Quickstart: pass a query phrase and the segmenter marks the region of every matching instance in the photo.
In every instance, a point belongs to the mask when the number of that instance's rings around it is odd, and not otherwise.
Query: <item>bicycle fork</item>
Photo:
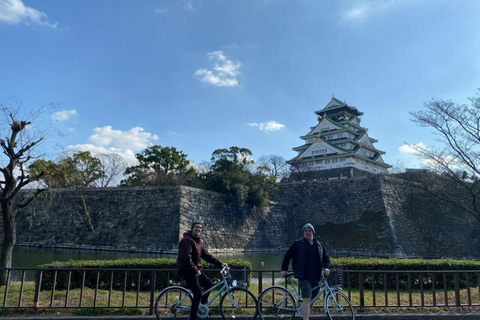
[[[242,309],[241,308],[241,307],[235,300],[232,293],[228,290],[226,294],[228,294],[228,296],[233,306],[238,310]]]

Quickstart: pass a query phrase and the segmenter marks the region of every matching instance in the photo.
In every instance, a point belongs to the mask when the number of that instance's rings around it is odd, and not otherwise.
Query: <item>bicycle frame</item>
[[[275,313],[279,317],[285,316],[292,320],[296,312],[302,318],[302,297],[293,279],[293,273],[289,273],[285,281],[291,285],[291,289],[276,285],[274,285],[262,291],[259,298],[259,311],[262,319],[270,314]],[[311,309],[323,294],[323,309],[329,319],[334,319],[339,314],[344,314],[355,320],[353,307],[347,297],[343,294],[340,286],[336,285],[330,287],[326,279],[322,274],[321,282],[311,290],[318,290],[314,297],[311,298],[308,305]],[[318,303],[318,308],[321,308],[322,303]],[[321,310],[315,309],[315,313]]]
[[[211,305],[215,299],[221,295],[224,291],[227,291],[229,293],[229,297],[230,296],[228,283],[226,278],[225,277],[222,281],[213,286],[213,287],[202,293],[202,296],[208,294],[217,288],[221,286],[221,287],[215,295],[205,304],[207,307]],[[188,288],[186,289],[190,292],[191,292]]]
[[[232,297],[230,291],[230,286],[229,288],[227,277],[224,276],[222,280],[211,288],[203,292],[201,296],[208,294],[214,290],[220,288],[216,294],[205,304],[200,304],[199,313],[203,306],[207,308],[206,312],[201,314],[197,314],[198,317],[203,318],[208,317],[208,309],[211,304],[220,296],[225,292],[228,294],[230,301],[238,307],[235,301]],[[180,307],[187,296],[185,296],[175,305],[175,309],[190,310],[190,307]],[[185,287],[181,286],[172,286],[171,288],[178,288],[185,289],[191,296],[192,294],[191,290]]]
[[[314,296],[316,297],[312,297],[310,303],[310,307],[317,301],[320,296],[326,292],[332,292],[332,290],[329,286],[328,283],[324,277],[322,275],[322,280],[318,285],[313,288],[312,287],[312,291],[319,289],[319,292]],[[301,295],[298,291],[294,282],[293,281],[293,277],[291,276],[287,278],[289,282],[292,287],[293,288],[289,290],[289,294],[290,294],[295,298],[297,305],[297,313],[300,314],[301,307],[301,303],[297,303],[302,300],[302,296]],[[325,300],[324,303],[324,308],[326,307],[325,304]]]

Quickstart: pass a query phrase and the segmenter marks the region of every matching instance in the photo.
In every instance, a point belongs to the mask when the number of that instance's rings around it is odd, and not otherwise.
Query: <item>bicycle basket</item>
[[[231,276],[230,283],[231,287],[237,287],[246,286],[247,284],[247,271],[245,267],[242,269],[232,269],[230,270]]]
[[[343,270],[339,269],[333,269],[330,278],[333,278],[331,287],[336,287],[340,289],[343,287],[344,283],[344,274]],[[330,281],[329,282],[330,284]]]

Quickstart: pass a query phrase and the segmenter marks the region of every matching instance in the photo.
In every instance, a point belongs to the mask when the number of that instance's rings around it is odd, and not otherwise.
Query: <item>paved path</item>
[[[403,314],[397,313],[373,314],[368,314],[362,313],[356,314],[355,319],[358,320],[380,320],[384,319],[389,320],[480,320],[480,312],[450,312],[448,313],[407,313]],[[49,315],[41,316],[30,315],[24,317],[20,316],[16,317],[1,317],[1,320],[81,320],[156,320],[156,316],[74,316],[53,316]],[[218,316],[210,317],[209,320],[221,320],[222,318]],[[172,318],[171,320],[186,320],[189,318],[178,317],[176,318]],[[316,319],[321,320],[326,319],[326,317],[311,317],[312,320]],[[245,320],[240,317],[234,319],[237,320]],[[301,320],[298,316],[293,320]]]

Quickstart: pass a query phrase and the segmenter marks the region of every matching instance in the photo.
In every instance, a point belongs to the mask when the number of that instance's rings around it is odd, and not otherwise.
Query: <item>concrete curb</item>
[[[397,313],[391,313],[371,314],[363,313],[355,314],[355,320],[379,320],[383,319],[394,320],[480,320],[480,312],[446,312],[444,313],[407,313],[403,314]],[[156,320],[155,316],[142,315],[138,316],[57,316],[47,315],[43,316],[33,315],[29,316],[8,317],[2,317],[1,320]],[[311,316],[310,319],[327,319],[327,316]],[[166,320],[187,320],[189,317],[181,317],[167,319]],[[221,316],[208,317],[209,320],[221,320]],[[299,316],[295,316],[294,320],[300,320]],[[234,319],[237,320],[245,320],[240,317]]]

